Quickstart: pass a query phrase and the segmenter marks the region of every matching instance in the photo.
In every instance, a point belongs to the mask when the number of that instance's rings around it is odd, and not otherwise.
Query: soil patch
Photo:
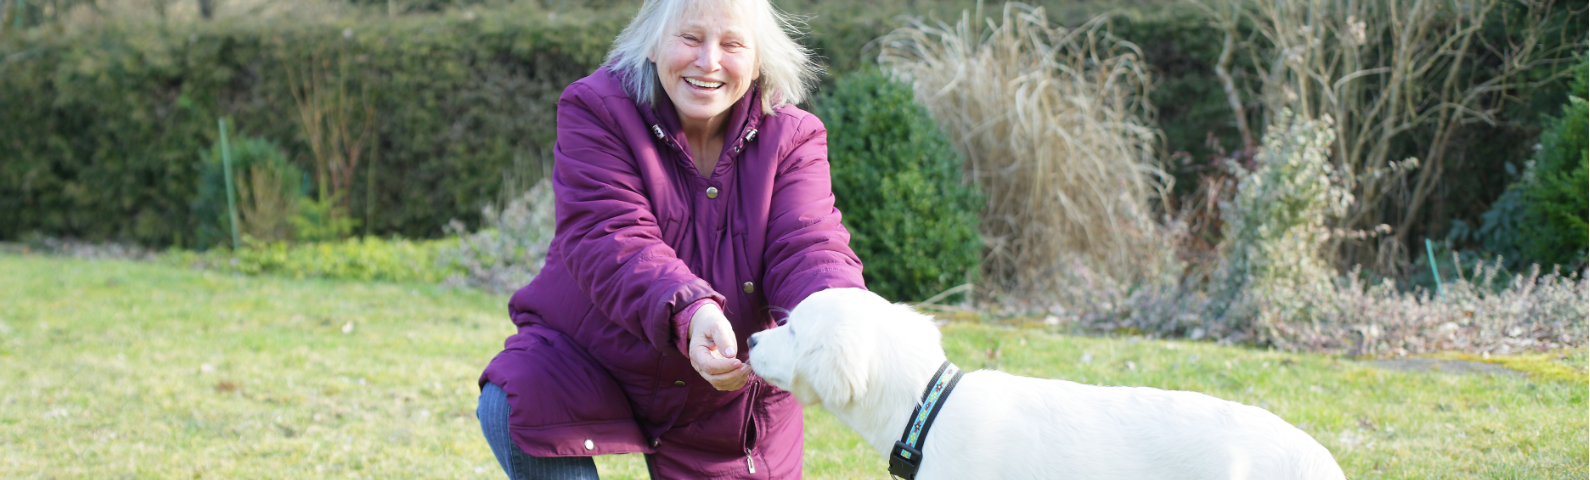
[[[1453,359],[1406,358],[1399,359],[1387,359],[1375,360],[1367,362],[1378,368],[1399,371],[1430,371],[1455,374],[1486,374],[1505,375],[1523,377],[1525,373],[1509,369],[1496,364]]]

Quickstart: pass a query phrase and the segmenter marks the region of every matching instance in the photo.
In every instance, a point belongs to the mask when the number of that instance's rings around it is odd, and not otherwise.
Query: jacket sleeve
[[[705,297],[722,305],[724,299],[679,260],[673,248],[664,243],[640,174],[641,168],[599,96],[583,85],[575,84],[564,93],[558,104],[554,176],[556,216],[555,244],[561,249],[565,266],[579,287],[605,316],[661,351],[676,350],[674,314]]]
[[[810,294],[829,288],[855,287],[864,288],[861,263],[848,244],[851,235],[841,224],[841,213],[836,209],[827,154],[826,130],[815,116],[805,113],[791,140],[792,147],[782,160],[775,178],[771,204],[764,282],[768,288],[768,299],[771,306],[792,309]]]

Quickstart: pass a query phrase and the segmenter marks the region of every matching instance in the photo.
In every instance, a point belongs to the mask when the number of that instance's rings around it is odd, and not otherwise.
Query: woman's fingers
[[[712,350],[703,345],[694,345],[691,350],[691,360],[694,368],[704,374],[718,374],[730,372],[744,364],[740,360],[732,358],[726,358],[719,354],[716,350]]]
[[[731,358],[735,357],[735,350],[737,343],[737,338],[728,320],[720,314],[712,318],[702,329],[701,333],[708,345],[713,347],[724,357]]]
[[[741,365],[727,372],[719,374],[709,374],[703,373],[703,377],[718,390],[728,391],[743,388],[749,378],[750,370],[747,365],[741,364]]]
[[[700,375],[717,389],[727,391],[742,388],[749,377],[750,369],[748,365],[735,358],[725,358],[715,350],[708,348],[704,345],[693,345],[690,356],[692,365]]]
[[[736,390],[744,386],[750,374],[749,366],[735,358],[737,339],[731,325],[716,306],[711,304],[701,307],[692,319],[690,329],[689,356],[693,368],[718,390]]]

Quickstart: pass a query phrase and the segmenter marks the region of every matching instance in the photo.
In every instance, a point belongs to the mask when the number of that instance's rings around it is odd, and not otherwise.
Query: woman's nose
[[[716,70],[719,63],[719,58],[722,52],[715,43],[703,43],[699,48],[694,66],[698,69],[704,72],[711,72]]]

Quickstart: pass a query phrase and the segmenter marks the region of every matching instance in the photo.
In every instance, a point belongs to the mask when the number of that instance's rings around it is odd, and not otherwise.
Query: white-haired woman
[[[482,374],[479,417],[489,443],[510,478],[596,478],[593,455],[643,452],[653,478],[798,478],[801,472],[802,422],[799,402],[749,372],[744,339],[775,324],[774,314],[825,288],[862,287],[861,264],[850,248],[831,193],[825,131],[819,119],[792,106],[807,95],[816,73],[807,51],[791,38],[791,25],[765,0],[648,0],[618,38],[605,66],[567,87],[559,101],[555,160],[556,234],[544,270],[510,300],[510,315],[518,329]]]

